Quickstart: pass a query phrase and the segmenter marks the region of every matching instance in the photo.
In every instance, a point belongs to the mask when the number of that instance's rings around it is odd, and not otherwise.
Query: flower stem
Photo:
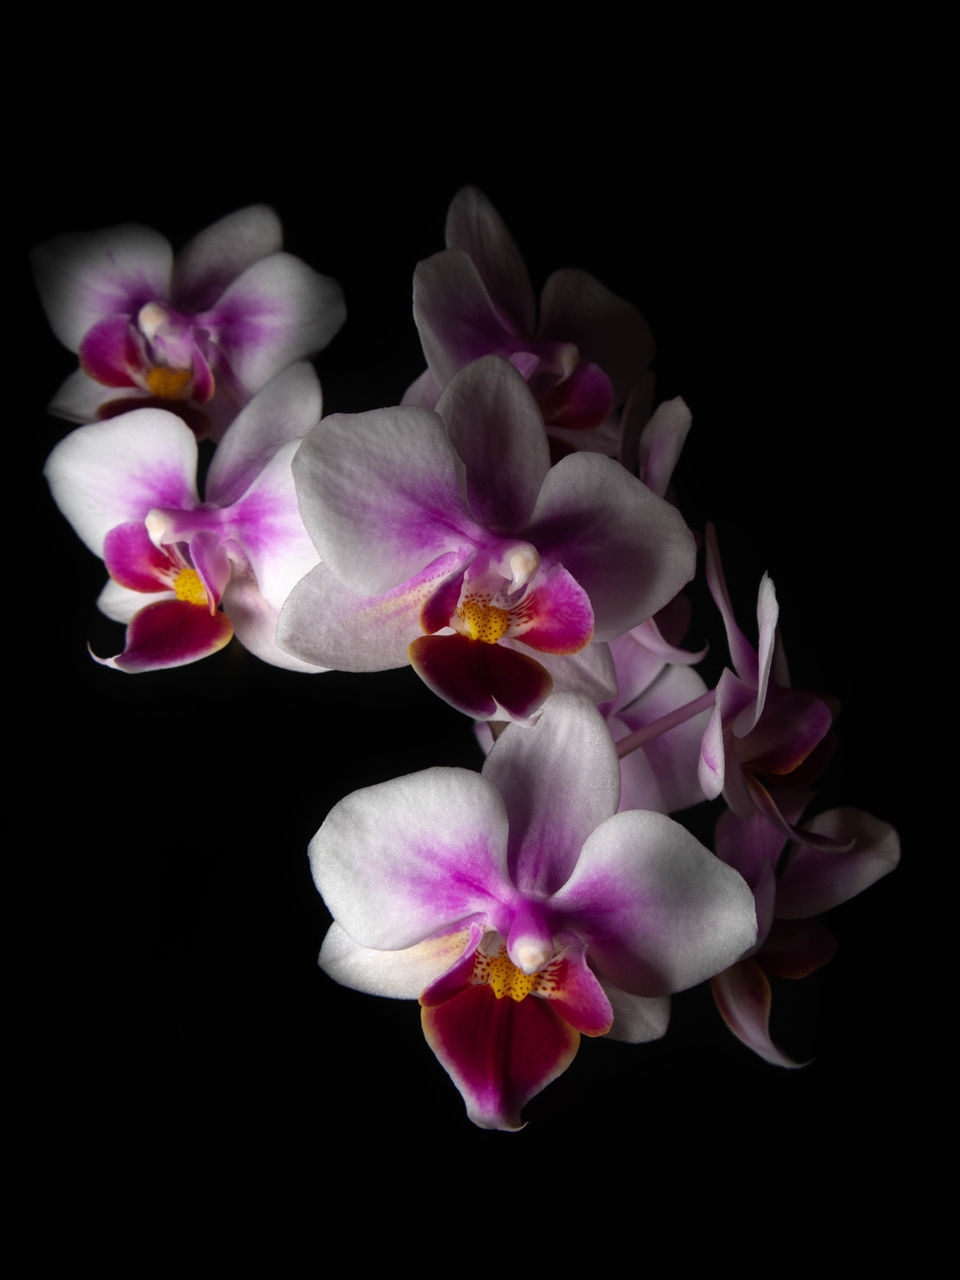
[[[617,754],[621,759],[633,751],[714,705],[716,697],[716,690],[709,690],[698,698],[680,707],[647,725],[641,727],[617,742]]]

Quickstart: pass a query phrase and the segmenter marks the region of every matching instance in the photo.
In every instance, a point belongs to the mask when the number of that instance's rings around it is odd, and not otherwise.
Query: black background
[[[27,817],[14,862],[27,878],[13,908],[27,926],[20,970],[28,1032],[19,1040],[40,1148],[80,1168],[93,1148],[151,1168],[172,1157],[176,1167],[330,1161],[456,1150],[465,1162],[604,1158],[612,1151],[642,1152],[648,1167],[715,1181],[728,1166],[759,1178],[771,1169],[867,1167],[907,1125],[911,982],[905,972],[917,849],[908,842],[911,757],[901,748],[909,661],[904,630],[913,508],[889,432],[904,430],[898,384],[906,317],[896,303],[904,248],[889,196],[899,185],[896,112],[853,91],[835,66],[822,65],[818,94],[718,77],[708,88],[655,93],[639,73],[611,92],[608,71],[575,96],[501,72],[510,88],[488,112],[472,80],[399,75],[382,84],[370,68],[304,81],[296,98],[251,92],[204,107],[168,96],[160,74],[116,90],[60,95],[67,122],[31,125],[23,150],[16,245],[9,259],[24,336],[10,370],[21,404],[7,430],[28,456],[16,482],[29,496],[7,594],[17,640],[8,673],[11,702],[35,687],[13,743],[25,769],[13,805]],[[683,394],[695,423],[676,476],[679,505],[694,528],[715,521],[738,614],[749,633],[761,572],[774,576],[794,683],[841,698],[840,748],[818,805],[856,804],[899,826],[907,840],[902,868],[830,917],[841,951],[823,974],[775,989],[774,1036],[813,1065],[793,1073],[765,1065],[727,1032],[704,990],[677,996],[667,1039],[645,1047],[584,1040],[574,1065],[527,1108],[528,1129],[515,1137],[477,1131],[421,1036],[417,1007],[337,989],[314,964],[328,918],[309,877],[305,846],[334,802],[355,788],[434,764],[481,765],[468,722],[432,697],[410,671],[307,677],[267,668],[237,646],[184,670],[131,677],[96,666],[85,651],[117,652],[121,631],[94,608],[105,575],[54,508],[40,474],[44,457],[67,429],[43,408],[75,362],[51,334],[28,281],[26,248],[52,235],[132,220],[158,228],[177,246],[218,217],[256,200],[273,204],[284,222],[287,249],[343,283],[349,319],[317,363],[328,413],[392,405],[423,366],[409,304],[415,262],[441,248],[446,204],[464,182],[482,186],[514,232],[538,289],[553,268],[578,265],[642,308],[658,340],[658,398]],[[723,643],[701,594],[691,642]]]

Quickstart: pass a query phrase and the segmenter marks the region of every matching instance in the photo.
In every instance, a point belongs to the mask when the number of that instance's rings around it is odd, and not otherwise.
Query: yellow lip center
[[[145,378],[151,393],[158,398],[171,400],[188,399],[190,395],[192,376],[191,369],[176,369],[158,365],[150,368]]]
[[[478,951],[475,955],[472,979],[474,984],[489,984],[498,1000],[507,995],[516,1002],[522,1001],[536,986],[539,974],[526,974],[510,961],[505,947],[501,945],[497,954],[491,956]]]
[[[457,611],[458,615],[465,625],[469,638],[493,645],[503,636],[508,629],[510,622],[509,614],[507,610],[486,603],[476,598],[468,598],[459,605]]]
[[[208,601],[206,590],[200,577],[196,570],[188,566],[179,571],[174,583],[174,589],[178,600],[197,605],[207,605]]]

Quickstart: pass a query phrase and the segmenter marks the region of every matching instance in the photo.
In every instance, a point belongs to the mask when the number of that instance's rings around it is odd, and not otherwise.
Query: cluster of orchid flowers
[[[363,992],[420,1000],[425,1036],[481,1127],[518,1129],[524,1104],[570,1065],[582,1034],[644,1043],[666,1033],[672,994],[710,980],[717,1007],[736,1037],[771,1064],[797,1066],[770,1037],[771,976],[803,976],[830,960],[836,944],[817,917],[893,869],[900,851],[891,826],[850,807],[805,816],[833,743],[834,701],[792,687],[779,637],[777,594],[766,575],[759,586],[756,647],[735,620],[713,528],[697,540],[667,493],[691,420],[682,399],[653,406],[651,333],[639,311],[581,270],[555,271],[537,303],[519,248],[486,196],[466,187],[449,206],[445,248],[416,266],[412,304],[427,366],[394,407],[326,416],[310,358],[334,337],[346,317],[340,286],[282,250],[279,219],[262,205],[228,215],[175,254],[162,235],[138,225],[62,237],[34,250],[35,277],[53,330],[81,364],[53,399],[50,412],[79,424],[52,452],[45,471],[57,506],[110,573],[98,607],[127,628],[122,651],[96,661],[129,673],[178,667],[238,642],[267,663],[300,672],[374,671],[411,665],[432,691],[472,719],[486,758],[480,773],[441,766],[365,788],[336,803],[309,846],[314,879],[333,918],[319,961],[334,980]],[[725,629],[730,663],[712,689],[694,669],[706,654],[680,648],[691,612],[681,591],[694,577],[702,542],[707,583]],[[712,851],[669,815],[723,797]],[[202,497],[197,480],[200,442],[210,455]]]

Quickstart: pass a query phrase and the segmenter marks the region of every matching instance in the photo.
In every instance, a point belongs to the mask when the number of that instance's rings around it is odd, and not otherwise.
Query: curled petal
[[[810,832],[850,844],[847,849],[817,849],[805,843],[791,845],[779,884],[776,914],[780,917],[796,919],[817,915],[855,896],[895,868],[899,862],[900,844],[896,831],[888,824],[859,809],[841,807],[812,818],[806,825],[804,833]]]
[[[770,1037],[769,1022],[771,1003],[771,989],[767,977],[756,961],[749,959],[740,962],[711,979],[711,988],[717,1008],[730,1029],[745,1045],[770,1064],[790,1068],[797,1068],[808,1064],[794,1061],[775,1045]]]
[[[742,632],[736,622],[720,559],[715,527],[708,522],[705,537],[705,562],[707,582],[714,601],[721,613],[726,633],[731,659],[737,674],[741,680],[754,689],[758,686],[760,673],[757,653]]]
[[[798,979],[808,976],[832,960],[838,949],[837,940],[821,922],[815,919],[789,920],[775,920],[762,947],[756,954],[766,973],[779,977]]]
[[[609,378],[597,365],[581,360],[567,377],[556,383],[537,397],[544,424],[564,430],[589,431],[598,428],[607,420],[613,406],[613,393]]]
[[[208,657],[226,645],[233,636],[231,620],[221,611],[212,612],[204,605],[197,605],[175,599],[165,599],[149,604],[134,616],[127,630],[125,649],[121,654],[109,659],[94,658],[101,664],[131,673],[177,667]]]
[[[464,1099],[470,1119],[480,1127],[512,1131],[522,1127],[522,1107],[569,1066],[579,1047],[579,1034],[553,1009],[551,1001],[530,997],[518,1002],[508,997],[498,999],[488,984],[467,986],[459,995],[439,1005],[422,1009],[422,1025],[427,1041]]]

